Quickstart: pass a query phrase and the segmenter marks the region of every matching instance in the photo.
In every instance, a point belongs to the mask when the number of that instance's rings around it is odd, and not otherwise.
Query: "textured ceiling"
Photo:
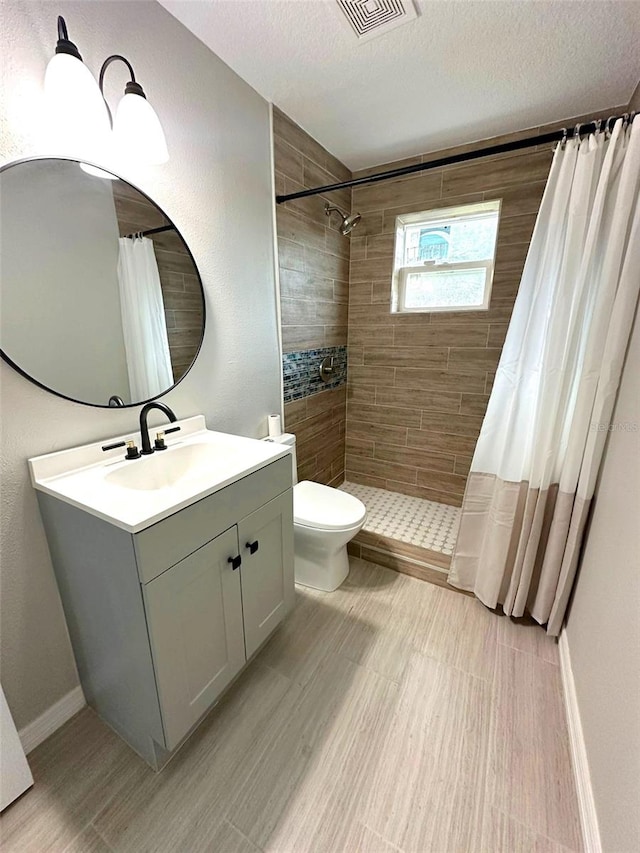
[[[640,1],[630,0],[416,0],[420,18],[362,44],[340,18],[336,0],[160,0],[163,5],[264,97],[273,102],[348,166],[356,169],[546,123],[628,102],[640,75]]]

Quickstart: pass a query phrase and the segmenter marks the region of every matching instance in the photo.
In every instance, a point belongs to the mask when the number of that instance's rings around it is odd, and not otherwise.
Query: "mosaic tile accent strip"
[[[346,482],[339,488],[361,499],[367,509],[367,517],[363,530],[389,537],[399,541],[448,555],[452,555],[459,527],[460,508],[377,488]]]
[[[284,403],[301,399],[324,390],[333,389],[345,384],[347,379],[347,346],[336,346],[292,352],[283,354]],[[327,356],[333,356],[335,360],[335,375],[327,384],[321,380],[319,373],[320,362]]]

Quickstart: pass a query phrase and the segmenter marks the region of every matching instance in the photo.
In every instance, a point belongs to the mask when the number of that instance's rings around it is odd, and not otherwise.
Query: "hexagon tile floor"
[[[339,488],[357,497],[364,503],[367,509],[367,518],[363,530],[433,551],[437,551],[450,556],[453,552],[459,527],[460,509],[455,507],[382,489],[346,482]]]

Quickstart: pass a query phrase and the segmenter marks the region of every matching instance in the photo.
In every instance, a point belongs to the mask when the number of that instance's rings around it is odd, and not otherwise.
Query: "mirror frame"
[[[206,328],[206,300],[201,275],[190,247],[173,221],[164,210],[145,192],[136,185],[107,168],[90,161],[67,156],[45,155],[37,155],[9,161],[0,165],[0,174],[12,167],[31,162],[45,160],[58,160],[77,163],[83,163],[97,169],[108,173],[132,187],[143,196],[155,207],[159,210],[173,228],[182,241],[193,264],[199,282],[202,307],[202,332],[198,347],[191,363],[180,378],[165,390],[149,398],[138,402],[115,406],[111,406],[107,404],[94,403],[76,399],[53,389],[31,376],[15,362],[11,358],[0,346],[0,358],[28,381],[51,394],[74,403],[91,407],[119,411],[126,409],[137,408],[149,402],[160,398],[175,388],[182,382],[192,369],[200,353],[204,339]]]

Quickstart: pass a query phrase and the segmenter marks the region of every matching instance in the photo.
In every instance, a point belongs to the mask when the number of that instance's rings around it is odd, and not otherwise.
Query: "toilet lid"
[[[310,481],[302,481],[294,486],[294,521],[302,526],[322,529],[337,530],[352,527],[361,523],[366,515],[366,507],[359,499],[343,491]]]

